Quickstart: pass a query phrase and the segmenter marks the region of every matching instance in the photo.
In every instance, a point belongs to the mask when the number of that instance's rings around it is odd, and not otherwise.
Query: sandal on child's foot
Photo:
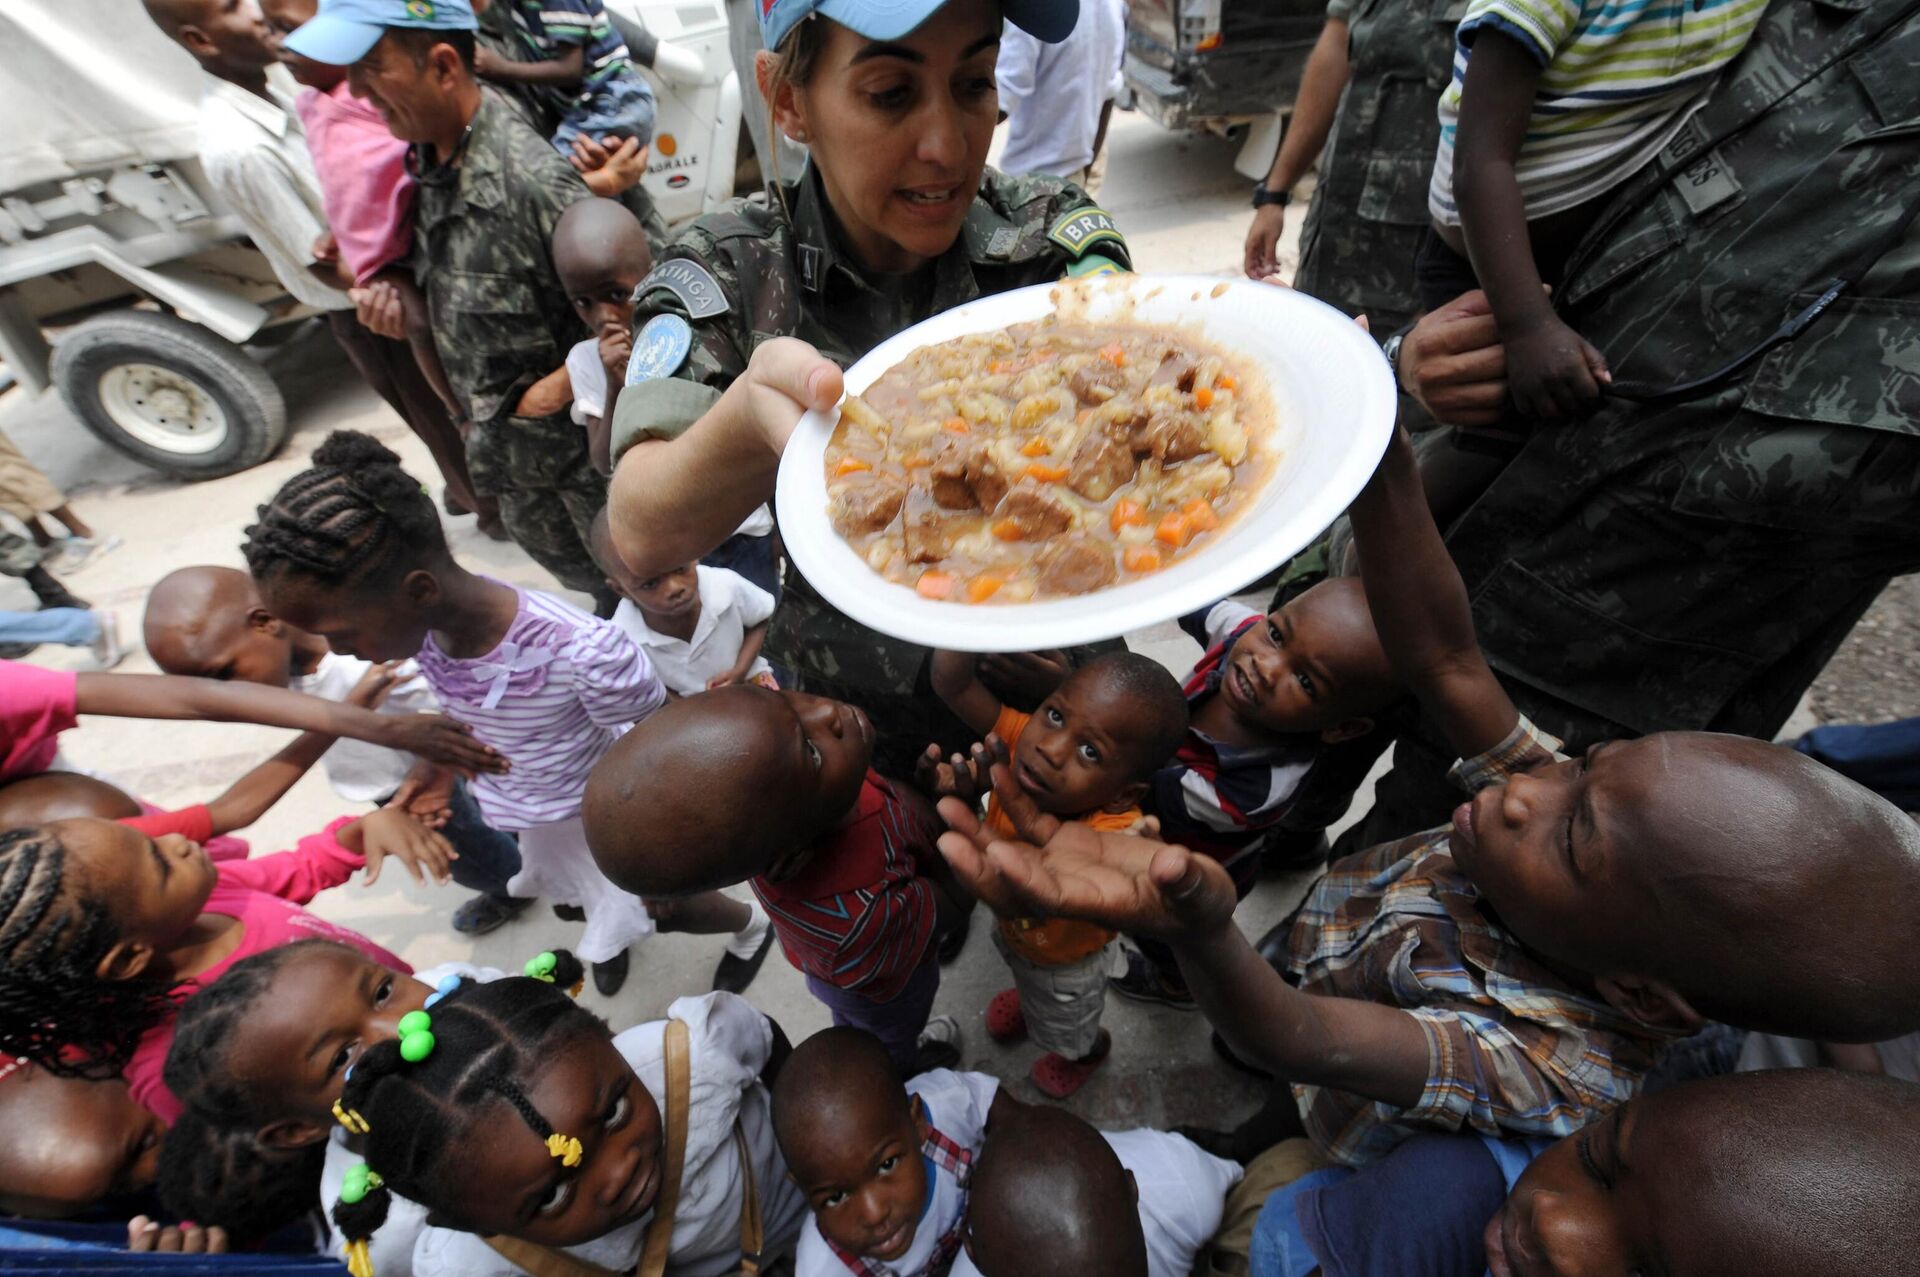
[[[631,950],[626,950],[608,960],[591,964],[591,976],[596,991],[602,996],[611,997],[618,993],[626,981],[630,965]]]
[[[1065,1100],[1078,1092],[1110,1054],[1111,1036],[1102,1029],[1095,1050],[1081,1059],[1071,1059],[1050,1051],[1036,1060],[1030,1071],[1030,1079],[1042,1093],[1054,1099]]]
[[[990,1037],[996,1042],[1005,1043],[1016,1041],[1025,1037],[1028,1031],[1018,989],[1007,989],[995,995],[990,1001],[985,1013],[985,1026]]]

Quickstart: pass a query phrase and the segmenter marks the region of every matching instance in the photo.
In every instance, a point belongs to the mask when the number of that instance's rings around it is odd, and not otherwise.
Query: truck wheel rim
[[[142,362],[117,365],[103,373],[98,384],[101,407],[118,429],[147,446],[173,454],[196,455],[216,451],[228,437],[229,424],[223,408],[205,388],[187,376],[167,367]]]

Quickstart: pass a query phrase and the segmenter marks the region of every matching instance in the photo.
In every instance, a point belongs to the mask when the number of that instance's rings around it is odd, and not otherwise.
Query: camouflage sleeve
[[[560,217],[569,206],[594,196],[584,179],[565,158],[543,141],[539,153],[528,157],[527,172],[521,193],[528,206],[528,215],[538,226],[543,246],[550,246]]]
[[[625,385],[617,399],[611,433],[611,454],[616,463],[624,451],[643,438],[675,438],[705,413],[745,368],[751,343],[741,339],[736,316],[739,300],[722,281],[735,278],[711,245],[689,244],[683,236],[636,289],[633,308],[634,352]]]
[[[1129,272],[1133,269],[1130,249],[1114,218],[1079,186],[1065,182],[1047,210],[1045,232],[1050,248],[1060,256],[1060,274],[1073,277]]]

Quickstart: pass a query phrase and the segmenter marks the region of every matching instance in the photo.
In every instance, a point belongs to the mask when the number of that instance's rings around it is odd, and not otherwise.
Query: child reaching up
[[[605,509],[596,516],[590,532],[590,550],[607,575],[607,585],[622,599],[611,620],[647,653],[673,696],[689,696],[718,687],[747,682],[778,689],[769,664],[760,654],[775,605],[774,597],[731,570],[698,564],[685,564],[644,580],[628,569],[611,542]]]
[[[1544,3],[1539,0],[1474,0],[1459,24],[1452,82],[1439,101],[1441,135],[1428,198],[1434,227],[1415,264],[1424,309],[1484,286],[1499,330],[1512,402],[1523,417],[1552,420],[1578,415],[1610,380],[1604,356],[1555,314],[1543,284],[1557,285],[1568,258],[1596,217],[1606,195],[1656,158],[1700,107],[1717,72],[1740,53],[1767,6],[1759,0],[1717,0]]]
[[[812,1214],[802,1228],[795,1260],[795,1277],[837,1277],[848,1272],[868,1277],[909,1277],[946,1271],[960,1250],[967,1221],[971,1168],[989,1134],[1024,1109],[988,1074],[932,1070],[901,1081],[883,1044],[866,1032],[842,1027],[820,1031],[793,1051],[773,1089],[773,1117],[782,1155]]]
[[[994,1127],[974,1169],[964,1254],[955,1261],[953,1277],[1022,1277],[1031,1273],[1100,1274],[1104,1277],[1186,1277],[1220,1224],[1226,1195],[1242,1177],[1241,1167],[1208,1154],[1178,1134],[1147,1129],[1104,1133],[1064,1110],[1043,1106],[1022,1110]]]
[[[645,656],[617,628],[549,595],[472,574],[451,557],[433,503],[392,452],[363,433],[335,432],[313,454],[314,467],[285,484],[249,530],[244,552],[269,613],[326,640],[333,652],[383,661],[412,657],[440,703],[464,715],[478,735],[515,765],[506,775],[478,778],[474,791],[487,824],[519,835],[522,867],[507,885],[509,894],[582,907],[588,924],[578,952],[593,965],[595,988],[609,997],[626,981],[629,944],[662,928],[732,937],[715,977],[716,987],[745,988],[771,940],[767,924],[750,906],[713,893],[677,903],[670,918],[654,919],[641,899],[616,888],[596,867],[585,843],[579,809],[588,774],[626,726],[647,717],[665,702],[665,692]]]
[[[375,1272],[358,1251],[397,1198],[419,1203],[434,1219],[412,1249],[413,1277],[474,1277],[554,1271],[569,1258],[623,1273],[656,1255],[669,1273],[734,1272],[747,1251],[768,1262],[790,1252],[806,1210],[776,1147],[763,1076],[772,1076],[786,1043],[775,1024],[732,993],[677,1000],[665,1019],[615,1034],[555,985],[524,976],[486,983],[464,982],[399,1026],[401,1036],[361,1051],[339,1101],[344,1122],[361,1137],[367,1173],[349,1174],[331,1216],[349,1243],[350,1268],[363,1277]]]
[[[332,703],[282,688],[229,685],[210,679],[135,674],[58,671],[10,661],[0,661],[0,782],[54,768],[61,733],[78,725],[78,715],[255,723],[360,740],[411,753],[465,772],[506,770],[507,761],[473,737],[469,727],[437,714],[383,715],[355,706]]]
[[[935,940],[959,924],[963,910],[933,843],[938,824],[923,797],[873,772],[874,727],[857,707],[819,697],[749,685],[726,688],[672,703],[627,734],[595,768],[583,803],[588,841],[598,864],[618,885],[650,897],[678,895],[748,881],[769,914],[786,955],[838,1024],[865,1029],[880,1040],[902,1075],[957,1062],[958,1047],[922,1032],[958,1036],[949,1019],[928,1026],[939,977]]]
[[[330,700],[369,704],[365,681],[379,675],[382,699],[374,707],[387,714],[438,712],[440,705],[412,663],[381,665],[333,651],[324,639],[289,625],[268,612],[250,575],[237,569],[203,564],[179,569],[162,578],[148,595],[143,634],[150,657],[166,672],[288,688]],[[464,781],[422,766],[414,756],[358,741],[339,741],[321,757],[334,793],[347,801],[384,805],[395,800],[417,817],[425,814],[430,794],[440,803],[441,830],[457,853],[452,870],[453,881],[480,893],[454,909],[454,931],[478,936],[505,924],[532,903],[507,894],[506,884],[520,868],[519,850],[513,838],[487,825]]]
[[[1041,815],[997,765],[994,788],[1024,838],[1046,844],[1046,852],[984,833],[963,803],[945,800],[943,851],[989,902],[1134,928],[1168,939],[1201,1007],[1240,1056],[1292,1084],[1306,1133],[1333,1160],[1361,1165],[1423,1126],[1560,1137],[1632,1099],[1662,1048],[1708,1020],[1839,1041],[1877,1040],[1920,1026],[1920,989],[1908,967],[1920,928],[1902,902],[1920,887],[1920,830],[1893,806],[1792,751],[1734,736],[1672,732],[1598,746],[1579,759],[1562,759],[1515,708],[1475,645],[1468,599],[1425,504],[1409,439],[1401,432],[1351,514],[1369,604],[1393,666],[1465,758],[1454,774],[1474,794],[1449,825],[1337,861],[1301,906],[1289,935],[1285,977],[1265,963],[1232,924],[1233,884],[1216,862],[1153,840],[1097,832]]]
[[[1001,743],[1011,777],[1038,808],[1063,819],[1086,820],[1093,828],[1126,832],[1138,829],[1143,818],[1139,803],[1156,771],[1171,757],[1187,732],[1187,707],[1178,683],[1156,660],[1130,652],[1104,654],[1076,670],[1029,716],[1004,705],[979,679],[972,654],[935,650],[930,666],[933,689],[965,724]],[[1043,1052],[1031,1068],[1031,1079],[1042,1092],[1060,1100],[1075,1094],[1109,1054],[1112,1038],[1100,1025],[1107,984],[1105,950],[1114,933],[1096,925],[1072,919],[1001,917],[994,941],[1014,976],[1014,988],[997,994],[987,1007],[987,1032],[1000,1042],[1030,1035]],[[964,798],[988,786],[981,764],[958,759],[942,765],[933,746],[922,761],[923,786],[950,793],[938,773],[960,782]],[[986,825],[1004,837],[1015,833],[997,801],[988,797]]]
[[[0,839],[0,1048],[65,1075],[98,1075],[123,1070],[135,1099],[167,1120],[182,1109],[161,1078],[179,995],[253,954],[300,938],[331,937],[405,970],[397,958],[358,934],[321,920],[299,907],[364,867],[373,875],[387,854],[416,866],[445,862],[445,841],[404,814],[383,809],[357,819],[342,817],[289,852],[215,865],[198,844],[174,833],[150,838],[123,824],[84,818],[9,830]]]
[[[1347,810],[1355,792],[1391,734],[1379,721],[1405,694],[1386,658],[1357,578],[1322,581],[1264,616],[1229,599],[1208,608],[1198,627],[1181,622],[1207,649],[1184,681],[1190,725],[1177,753],[1156,773],[1143,805],[1160,823],[1163,838],[1220,861],[1243,899],[1257,883],[1263,849],[1274,834],[1315,836]],[[1166,947],[1138,936],[1125,973],[1113,978],[1114,990],[1137,1000],[1191,1007],[1191,998]]]

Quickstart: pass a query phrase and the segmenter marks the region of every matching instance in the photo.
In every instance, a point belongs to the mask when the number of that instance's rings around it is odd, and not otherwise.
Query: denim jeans
[[[28,644],[51,643],[69,646],[88,646],[100,637],[100,624],[91,612],[69,607],[55,607],[33,612],[0,611],[0,643],[21,643]]]

